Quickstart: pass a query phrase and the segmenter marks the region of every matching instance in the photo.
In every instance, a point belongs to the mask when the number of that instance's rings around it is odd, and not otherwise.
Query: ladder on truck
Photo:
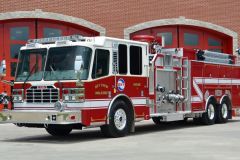
[[[189,63],[188,58],[184,57],[182,57],[181,60],[180,70],[179,77],[181,77],[180,80],[180,94],[184,96],[185,98],[185,99],[181,105],[182,111],[189,111],[190,109],[190,103],[189,105],[190,99],[189,101],[190,95],[190,86],[189,82],[190,78],[189,71]]]

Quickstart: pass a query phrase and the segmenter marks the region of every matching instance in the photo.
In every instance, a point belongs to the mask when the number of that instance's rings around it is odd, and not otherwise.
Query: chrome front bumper
[[[4,110],[0,112],[0,123],[18,123],[37,124],[72,124],[81,123],[81,111],[65,111],[61,112],[55,111],[38,111],[34,110],[24,111],[8,110]]]

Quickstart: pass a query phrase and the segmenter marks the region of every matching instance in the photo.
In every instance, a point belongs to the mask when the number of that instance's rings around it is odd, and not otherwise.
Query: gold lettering
[[[108,95],[108,91],[97,91],[96,90],[95,95]]]
[[[95,87],[95,89],[100,88],[104,88],[108,89],[110,87],[106,84],[96,84]]]
[[[133,83],[133,86],[137,87],[141,86],[141,83]]]

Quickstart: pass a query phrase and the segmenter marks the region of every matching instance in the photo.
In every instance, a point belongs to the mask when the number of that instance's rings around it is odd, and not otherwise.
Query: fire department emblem
[[[124,79],[121,78],[118,80],[117,87],[119,91],[123,91],[125,87],[125,83]]]

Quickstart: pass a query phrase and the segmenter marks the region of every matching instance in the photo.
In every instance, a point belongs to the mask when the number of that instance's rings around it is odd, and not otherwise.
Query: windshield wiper
[[[60,80],[57,75],[55,71],[52,66],[53,65],[49,65],[49,66],[51,70],[55,76],[59,85],[60,88],[62,88],[62,82],[61,84]]]
[[[31,75],[34,70],[35,68],[36,70],[37,64],[36,62],[35,64],[31,69],[31,70],[29,74],[24,81],[23,86],[24,89],[25,87],[25,85],[28,80],[29,79]]]

